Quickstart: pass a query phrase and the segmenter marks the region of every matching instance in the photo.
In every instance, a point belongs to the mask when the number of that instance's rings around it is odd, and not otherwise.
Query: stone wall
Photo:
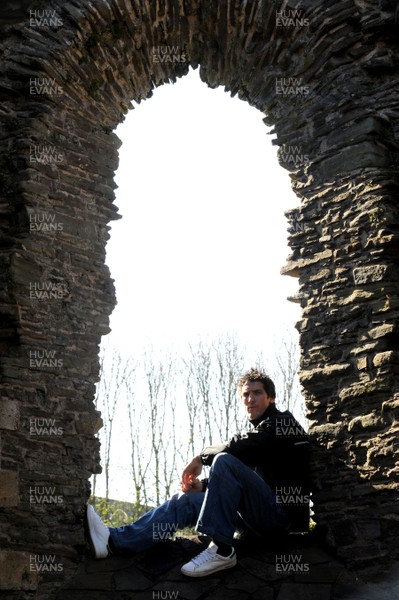
[[[173,81],[199,65],[202,80],[211,87],[220,86],[265,113],[265,123],[275,127],[281,162],[289,172],[301,207],[287,213],[292,254],[282,272],[299,278],[301,377],[314,442],[315,520],[326,529],[327,540],[352,568],[371,570],[398,558],[397,465],[398,355],[398,236],[397,179],[399,118],[397,82],[398,53],[395,2],[367,0],[306,0],[302,2],[183,0],[64,0],[44,4],[22,0],[0,7],[1,39],[0,209],[1,393],[0,440],[0,589],[7,599],[49,598],[75,569],[84,552],[83,506],[89,494],[88,477],[100,469],[96,433],[102,423],[92,401],[99,371],[98,348],[115,301],[114,288],[104,261],[109,222],[118,217],[113,201],[119,142],[113,131],[134,101],[146,100],[156,86]]]

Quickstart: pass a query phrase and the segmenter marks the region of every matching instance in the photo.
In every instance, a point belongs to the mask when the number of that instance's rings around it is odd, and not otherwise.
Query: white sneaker
[[[192,577],[202,577],[216,572],[222,570],[234,567],[237,563],[236,552],[233,548],[230,556],[226,557],[216,554],[217,547],[213,542],[210,546],[189,562],[184,565],[181,569],[182,574]]]
[[[110,534],[109,529],[95,511],[92,505],[88,504],[86,514],[89,537],[89,543],[94,559],[106,558],[111,553],[108,544]]]

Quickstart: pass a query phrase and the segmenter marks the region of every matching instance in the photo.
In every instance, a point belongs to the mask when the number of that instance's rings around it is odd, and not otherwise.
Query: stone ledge
[[[140,600],[150,600],[158,598],[177,598],[181,600],[280,600],[334,600],[334,586],[339,582],[357,583],[356,577],[333,557],[320,547],[314,534],[301,535],[289,535],[272,540],[248,539],[235,540],[238,562],[235,568],[198,579],[191,579],[181,575],[180,566],[204,548],[209,541],[204,535],[197,538],[182,538],[160,544],[147,552],[128,556],[114,556],[104,560],[96,561],[89,559],[81,566],[78,573],[58,595],[57,600],[81,600],[93,597],[97,600],[124,600],[131,597]]]

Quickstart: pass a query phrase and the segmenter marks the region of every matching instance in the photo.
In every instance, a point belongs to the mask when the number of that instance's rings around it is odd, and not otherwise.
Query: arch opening
[[[115,133],[123,140],[119,153],[120,163],[116,178],[116,203],[123,218],[114,224],[107,247],[107,263],[115,283],[117,304],[111,317],[111,332],[103,341],[102,378],[112,379],[114,360],[109,357],[106,370],[103,361],[113,354],[124,363],[130,360],[141,370],[144,357],[168,362],[169,354],[175,355],[174,369],[180,370],[190,357],[190,348],[199,344],[211,347],[224,341],[246,355],[244,369],[260,361],[276,381],[280,409],[289,408],[304,422],[304,407],[294,375],[284,376],[276,355],[291,372],[298,361],[297,337],[293,325],[299,317],[298,306],[288,302],[287,297],[296,294],[296,281],[281,276],[280,270],[288,253],[284,211],[295,202],[286,173],[281,169],[275,175],[277,158],[259,112],[229,97],[223,90],[209,90],[194,71],[176,83],[176,88],[164,87],[155,91],[154,97],[131,112]],[[134,486],[126,482],[129,471],[131,433],[125,420],[126,414],[125,397],[150,398],[143,382],[137,395],[130,388],[118,393],[117,410],[119,421],[114,425],[119,439],[112,444],[114,461],[111,468],[106,460],[108,441],[102,431],[102,475],[96,478],[96,495],[104,495],[109,472],[113,477],[109,498],[134,501]],[[186,411],[182,386],[185,374],[169,381],[170,395],[177,396],[180,408],[176,409],[176,429],[180,422],[178,416]],[[109,407],[103,406],[110,391],[104,380],[97,394],[97,409],[102,405],[102,413],[107,414]],[[188,461],[189,456],[175,471],[176,487],[179,472]],[[230,437],[239,428],[232,422],[229,426]],[[186,445],[187,433],[181,436],[181,447]],[[235,378],[239,377],[238,366],[234,364]]]

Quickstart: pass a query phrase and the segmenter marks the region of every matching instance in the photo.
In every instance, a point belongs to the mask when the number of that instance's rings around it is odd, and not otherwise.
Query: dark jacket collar
[[[268,406],[266,410],[261,416],[256,419],[250,421],[251,424],[256,427],[258,424],[267,418],[279,412],[277,408],[276,409],[275,401]]]

